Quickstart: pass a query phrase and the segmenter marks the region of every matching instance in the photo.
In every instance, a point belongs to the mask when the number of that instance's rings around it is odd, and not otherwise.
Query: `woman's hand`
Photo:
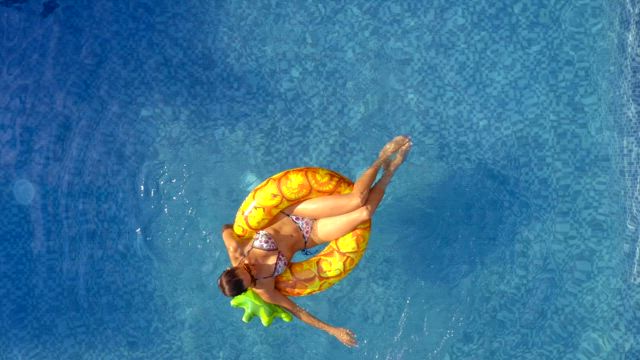
[[[357,342],[355,334],[350,330],[345,328],[333,328],[330,333],[334,336],[345,345],[349,347],[352,347],[357,346]]]

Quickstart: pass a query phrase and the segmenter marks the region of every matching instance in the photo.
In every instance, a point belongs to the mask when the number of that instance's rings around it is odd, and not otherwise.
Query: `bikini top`
[[[263,230],[259,230],[256,234],[253,239],[252,246],[251,248],[245,257],[255,248],[266,251],[278,251],[277,259],[275,265],[272,275],[260,278],[256,278],[256,280],[267,279],[265,278],[275,277],[283,273],[286,269],[288,265],[287,259],[278,249],[276,242],[268,232]]]

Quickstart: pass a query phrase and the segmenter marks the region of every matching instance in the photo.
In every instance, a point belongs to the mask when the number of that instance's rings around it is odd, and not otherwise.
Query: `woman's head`
[[[239,266],[229,268],[221,274],[218,280],[218,285],[223,294],[230,297],[234,297],[243,293],[253,284],[255,280],[249,271],[245,267]]]

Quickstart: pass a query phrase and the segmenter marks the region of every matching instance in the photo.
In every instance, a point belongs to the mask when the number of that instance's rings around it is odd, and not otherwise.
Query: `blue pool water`
[[[0,0],[0,359],[635,359],[640,358],[640,217],[638,92],[638,0],[550,1],[395,1],[378,4],[367,1],[286,4],[267,1],[49,1]],[[257,320],[247,325],[216,288],[215,279],[229,263],[218,230],[231,219],[249,190],[264,178],[292,166],[324,166],[353,178],[366,168],[386,141],[400,132],[413,135],[415,146],[406,164],[400,169],[375,217],[369,249],[356,271],[328,292],[294,300],[328,323],[353,329],[361,345],[349,350],[322,332],[296,321],[263,328]]]

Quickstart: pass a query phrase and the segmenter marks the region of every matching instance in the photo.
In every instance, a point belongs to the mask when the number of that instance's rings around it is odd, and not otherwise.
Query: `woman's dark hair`
[[[244,293],[247,289],[242,280],[238,275],[236,267],[232,267],[224,271],[220,276],[218,280],[218,285],[220,289],[225,296],[234,297]]]

